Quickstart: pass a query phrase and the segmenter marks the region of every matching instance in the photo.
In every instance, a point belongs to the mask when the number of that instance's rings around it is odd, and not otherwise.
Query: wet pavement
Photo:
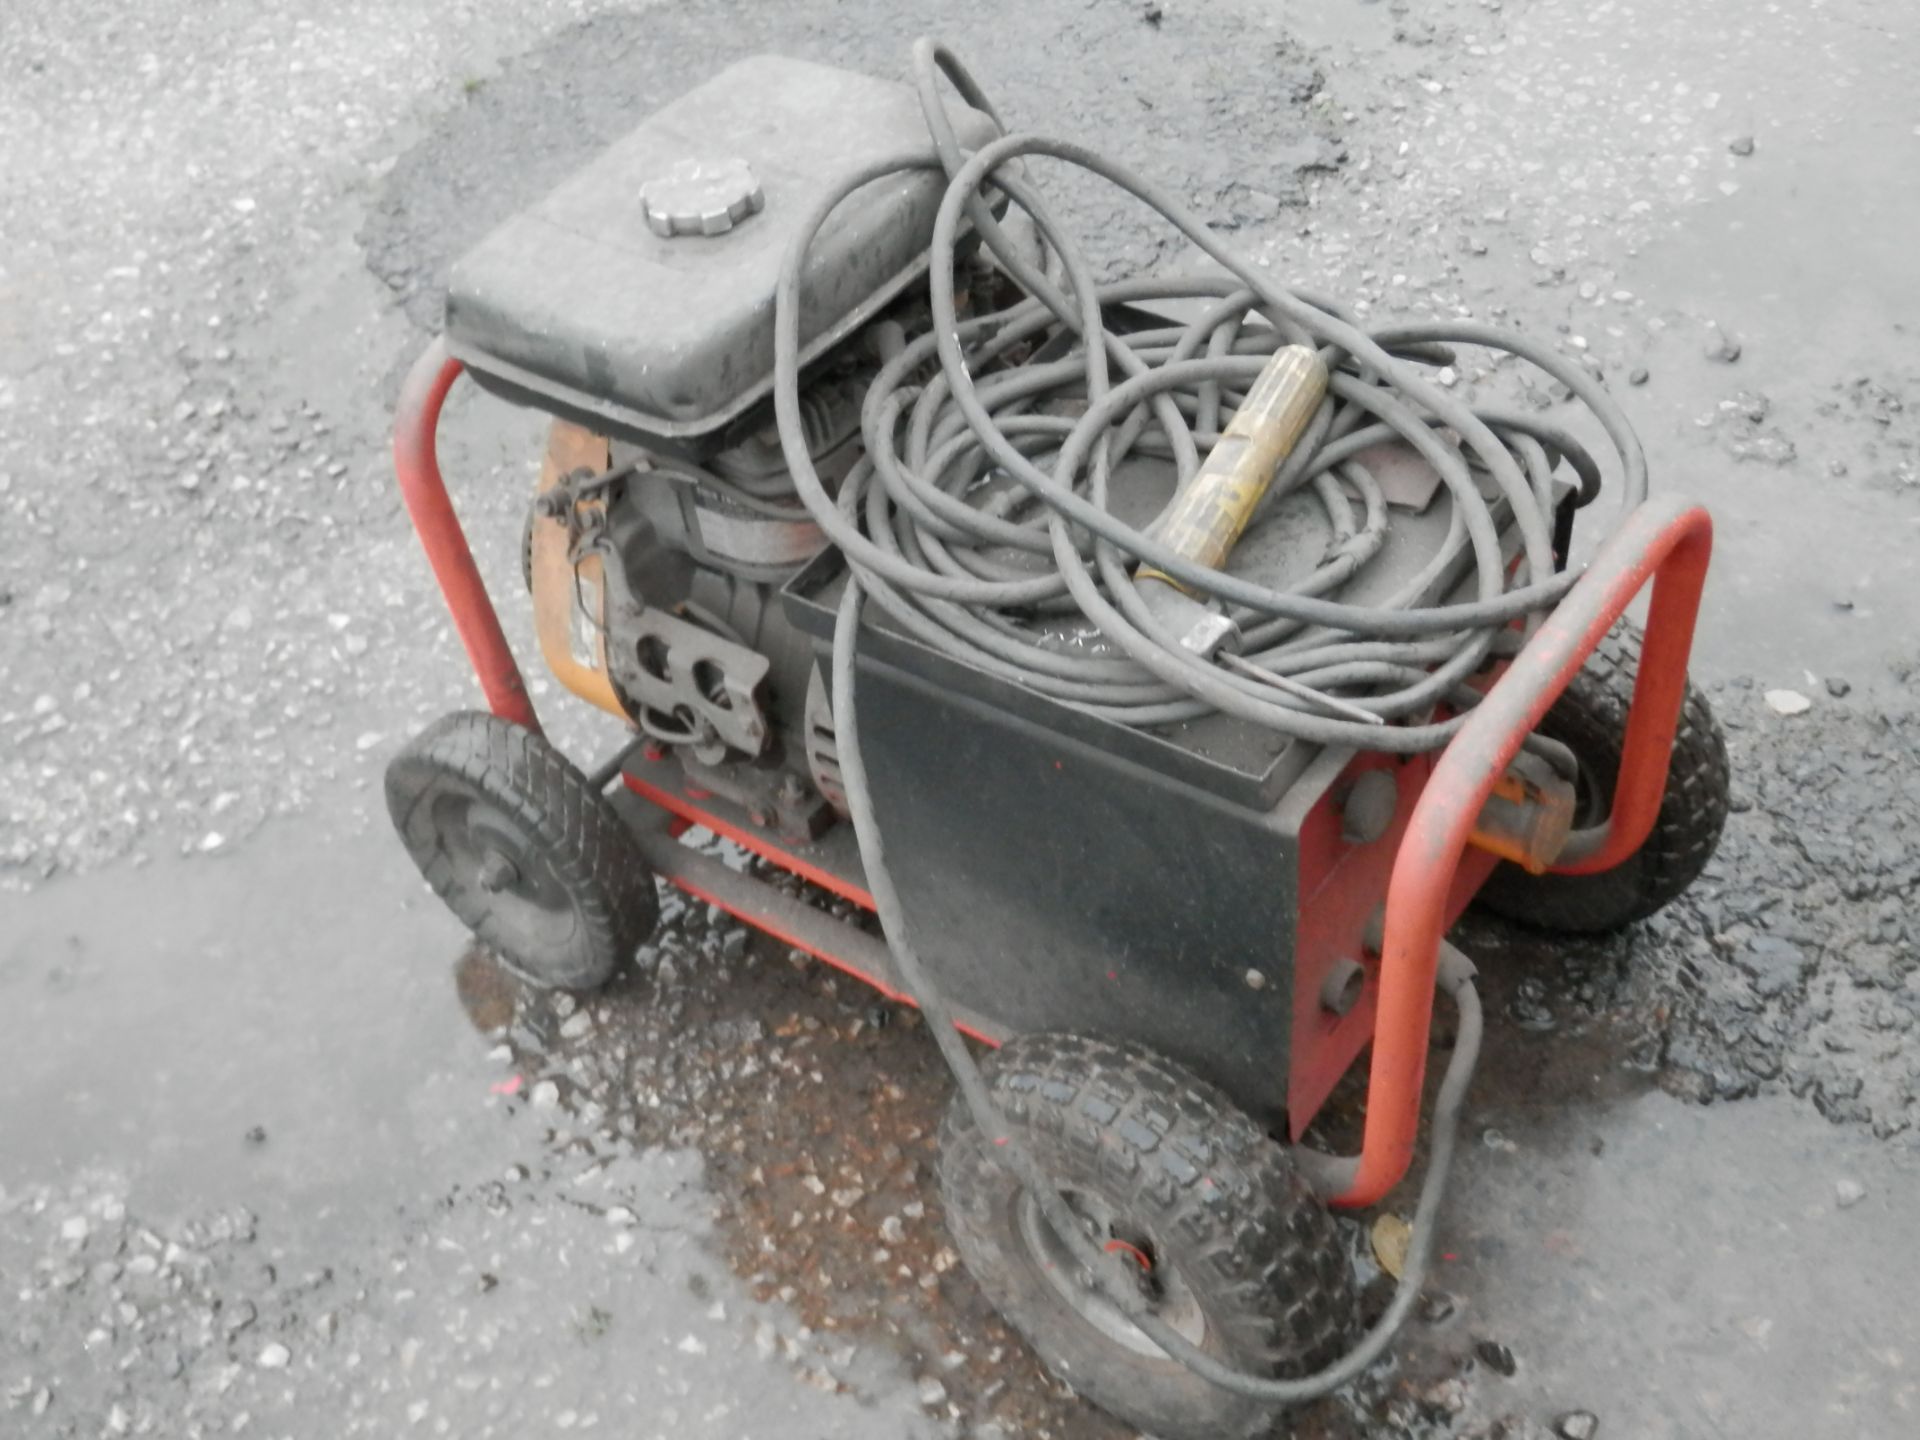
[[[527,995],[474,953],[410,873],[378,812],[379,765],[413,728],[473,696],[385,468],[384,419],[456,249],[647,110],[744,51],[769,46],[898,73],[908,38],[950,18],[933,4],[622,9],[469,0],[453,23],[411,6],[206,5],[148,16],[85,2],[0,19],[0,497],[0,1011],[10,1019],[0,1141],[0,1434],[301,1434],[1122,1435],[1044,1376],[952,1261],[929,1176],[946,1082],[914,1016],[684,906],[636,973],[581,1005]],[[1710,503],[1720,539],[1696,665],[1729,729],[1737,809],[1709,877],[1669,915],[1604,942],[1553,943],[1475,922],[1494,1017],[1430,1312],[1380,1374],[1296,1418],[1298,1435],[1533,1435],[1586,1411],[1609,1436],[1905,1436],[1915,1418],[1920,976],[1911,900],[1920,878],[1920,730],[1912,694],[1920,603],[1920,291],[1902,241],[1920,219],[1914,25],[1899,5],[1327,4],[1007,7],[991,43],[946,29],[1015,121],[1082,136],[1191,187],[1193,203],[1285,272],[1384,314],[1489,313],[1559,337],[1614,384],[1648,444],[1656,486]],[[483,564],[506,596],[539,423],[457,391],[442,446]],[[1129,214],[1078,188],[1068,202],[1113,267],[1181,263]],[[588,757],[611,736],[538,686],[562,741]]]
[[[48,889],[0,948],[0,986],[14,1033],[8,1104],[0,1113],[0,1273],[9,1282],[0,1327],[10,1434],[136,1433],[395,1434],[521,1435],[597,1429],[624,1435],[915,1435],[920,1409],[903,1358],[885,1345],[829,1343],[787,1305],[760,1306],[728,1265],[717,1199],[693,1127],[699,1097],[684,1095],[671,1128],[597,1112],[565,1058],[534,1049],[544,1033],[607,1062],[633,1041],[561,1019],[547,1000],[505,1039],[526,997],[488,962],[469,955],[430,896],[391,857],[385,836],[339,805],[322,805],[299,822],[270,825],[240,856],[101,873]],[[618,997],[664,1017],[670,960]],[[723,1012],[702,1017],[708,1045],[721,1034],[752,1022]],[[625,1102],[645,1115],[648,1097],[634,1089]]]
[[[1920,1169],[1912,1152],[1856,1147],[1806,1108],[1780,1097],[1706,1109],[1657,1093],[1598,1107],[1562,1102],[1481,1110],[1482,1142],[1466,1165],[1448,1234],[1457,1259],[1439,1278],[1468,1297],[1438,1342],[1458,1349],[1485,1337],[1510,1346],[1518,1366],[1512,1378],[1494,1376],[1483,1363],[1477,1404],[1550,1420],[1584,1412],[1604,1417],[1600,1433],[1657,1439],[1725,1435],[1846,1435],[1895,1437],[1911,1432],[1920,1395],[1911,1328],[1894,1298],[1920,1281],[1913,1240],[1913,1199]]]

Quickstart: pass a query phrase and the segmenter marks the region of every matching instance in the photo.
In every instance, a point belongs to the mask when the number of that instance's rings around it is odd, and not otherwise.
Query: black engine
[[[746,59],[662,110],[535,205],[504,223],[457,263],[448,289],[448,346],[483,387],[561,417],[528,532],[527,568],[548,661],[564,684],[626,718],[681,758],[692,781],[742,804],[757,820],[795,838],[817,832],[841,804],[830,711],[811,642],[789,626],[775,592],[827,542],[795,499],[771,420],[774,282],[795,230],[822,198],[877,161],[926,143],[923,113],[910,87],[786,58]],[[861,400],[873,375],[910,326],[924,330],[926,245],[944,182],[937,167],[873,182],[836,210],[812,246],[801,331],[807,447],[831,484],[858,456]],[[958,111],[964,142],[982,143],[994,133],[985,115]]]

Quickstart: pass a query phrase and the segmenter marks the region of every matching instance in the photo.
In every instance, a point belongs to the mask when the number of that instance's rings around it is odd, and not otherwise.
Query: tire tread
[[[1008,1122],[1026,1135],[1043,1167],[1075,1155],[1089,1158],[1107,1194],[1164,1240],[1179,1237],[1183,1275],[1204,1271],[1203,1305],[1229,1362],[1268,1375],[1298,1376],[1336,1360],[1352,1332],[1357,1309],[1350,1265],[1331,1216],[1295,1170],[1286,1153],[1218,1089],[1137,1045],[1064,1034],[1017,1036],[987,1062],[990,1090]],[[1156,1395],[1148,1376],[1173,1364],[1144,1365],[1109,1339],[1115,1362],[1090,1374],[1084,1352],[1076,1362],[1059,1334],[1033,1322],[1035,1308],[1018,1293],[1027,1280],[1017,1238],[1000,1232],[1005,1188],[1018,1185],[995,1160],[958,1095],[943,1127],[941,1172],[950,1229],[977,1280],[1050,1368],[1096,1403],[1164,1437],[1266,1434],[1273,1421],[1273,1409],[1217,1389],[1182,1371]]]

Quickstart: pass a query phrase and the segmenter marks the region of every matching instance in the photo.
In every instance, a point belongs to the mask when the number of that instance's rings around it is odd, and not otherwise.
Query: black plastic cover
[[[658,112],[532,207],[506,221],[454,265],[446,300],[449,348],[485,386],[630,439],[687,442],[717,434],[767,394],[771,384],[774,287],[794,232],[823,196],[878,159],[931,146],[916,94],[906,85],[784,57],[758,56],[739,62]],[[921,275],[945,177],[935,167],[868,184],[840,207],[815,239],[803,288],[802,359],[825,353]],[[765,202],[722,233],[661,236],[650,229],[642,191],[690,160],[720,164],[745,160]],[[955,106],[961,143],[976,147],[994,136],[986,116]]]

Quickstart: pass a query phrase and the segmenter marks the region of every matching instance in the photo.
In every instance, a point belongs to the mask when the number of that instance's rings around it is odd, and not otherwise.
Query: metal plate
[[[641,611],[623,635],[634,655],[618,672],[623,686],[638,705],[671,718],[685,708],[705,722],[728,747],[756,756],[767,746],[768,724],[757,694],[772,663],[766,656],[652,606]],[[617,661],[628,661],[627,649],[622,649]]]

